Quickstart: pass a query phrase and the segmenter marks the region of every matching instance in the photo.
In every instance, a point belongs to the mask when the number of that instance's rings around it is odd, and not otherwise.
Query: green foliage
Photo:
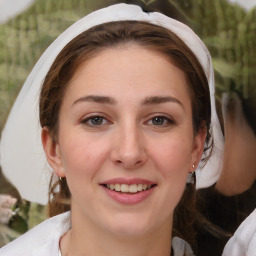
[[[8,224],[9,225],[5,225],[0,223],[0,247],[15,239],[30,229],[37,225],[43,221],[47,218],[46,211],[46,206],[44,206],[24,200],[23,201],[14,206],[12,210],[16,213],[15,214],[10,220]]]
[[[37,0],[32,6],[22,14],[4,24],[0,24],[0,132],[2,131],[5,120],[14,101],[20,89],[32,68],[43,52],[57,36],[73,23],[93,9],[97,1],[93,5],[91,0]],[[46,207],[38,204],[22,201],[13,209],[16,213],[11,219],[8,226],[0,223],[0,247],[16,238],[39,223],[46,219]]]
[[[15,215],[14,215],[10,221],[9,226],[12,230],[14,230],[20,233],[25,233],[28,229],[28,225],[26,220],[19,215],[17,214]]]
[[[207,45],[214,59],[214,67],[217,73],[217,93],[220,94],[224,91],[229,91],[231,80],[236,82],[233,89],[239,92],[246,99],[250,97],[256,98],[256,90],[254,84],[256,77],[256,52],[255,48],[256,34],[256,8],[247,12],[237,5],[230,4],[225,0],[217,0],[213,1],[201,0],[168,0],[173,4],[187,17],[195,31],[198,33]],[[102,5],[102,1],[76,0],[61,0],[57,1],[51,0],[37,0],[27,11],[6,23],[0,26],[0,131],[2,130],[5,119],[22,85],[35,63],[46,48],[57,36],[69,26],[97,6]]]
[[[217,92],[219,95],[224,91],[236,90],[245,100],[252,96],[255,100],[256,94],[255,85],[254,85],[256,77],[256,50],[255,46],[256,38],[256,7],[247,12],[239,6],[235,4],[231,4],[224,0],[206,1],[208,0],[187,0],[185,2],[190,2],[190,9],[187,9],[187,15],[192,22],[191,25],[197,32],[206,44],[209,49],[214,61],[213,62],[216,73],[217,81]],[[183,1],[176,1],[180,3],[180,8],[183,8]]]
[[[7,226],[3,224],[0,223],[0,248],[11,241],[13,241],[13,240],[21,235],[21,233],[19,233],[13,230]]]
[[[11,20],[5,24],[0,25],[0,132],[3,128],[4,122],[13,103],[21,87],[32,68],[43,52],[57,36],[73,23],[86,14],[95,6],[88,0],[57,0],[37,0],[27,11]]]
[[[256,88],[255,84],[256,78],[256,49],[255,45],[256,41],[256,6],[248,12],[236,4],[231,4],[225,0],[216,0],[212,1],[204,0],[170,0],[177,4],[184,14],[184,3],[190,7],[185,9],[186,14],[191,26],[202,39],[208,48],[212,56],[215,73],[216,87],[216,99],[219,100],[224,92],[232,92],[234,91],[240,95],[247,120],[256,134],[256,121],[255,117],[256,107]],[[218,102],[217,106],[220,106],[220,102]]]

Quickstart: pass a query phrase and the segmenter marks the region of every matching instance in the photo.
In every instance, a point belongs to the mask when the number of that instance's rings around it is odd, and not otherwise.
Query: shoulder
[[[49,255],[49,251],[53,253],[52,255],[58,255],[59,240],[62,235],[70,228],[70,212],[66,212],[68,213],[61,214],[51,218],[43,222],[26,233],[0,249],[0,256],[23,256],[25,255],[30,256],[42,256]]]
[[[196,256],[193,253],[193,252],[190,245],[184,240],[180,238],[176,237],[173,237],[172,242],[172,246],[174,254],[174,256]]]
[[[233,237],[229,240],[224,249],[222,256],[230,256],[228,255],[237,256],[244,255],[251,256],[255,256],[256,248],[256,208],[242,223],[238,228]]]

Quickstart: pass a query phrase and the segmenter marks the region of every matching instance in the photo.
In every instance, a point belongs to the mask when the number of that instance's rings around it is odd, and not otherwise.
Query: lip
[[[142,184],[153,185],[157,183],[149,180],[138,178],[129,178],[117,177],[119,178],[115,178],[104,181],[100,183],[101,185],[105,184],[103,185],[110,184],[125,184],[129,185],[136,184]]]
[[[154,191],[156,187],[156,186],[151,187],[150,189],[135,193],[123,193],[117,192],[113,190],[108,189],[105,185],[110,184],[126,184],[130,185],[135,184],[139,184],[156,185],[156,183],[152,181],[144,179],[136,178],[129,179],[125,178],[113,178],[115,179],[110,179],[100,183],[101,186],[107,195],[112,199],[121,204],[126,205],[132,205],[140,203],[147,199]]]

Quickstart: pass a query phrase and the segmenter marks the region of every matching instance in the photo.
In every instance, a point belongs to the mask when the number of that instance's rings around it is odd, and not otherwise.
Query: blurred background
[[[223,113],[227,111],[235,112],[236,104],[241,104],[244,119],[255,136],[256,132],[256,120],[255,116],[256,106],[256,52],[255,48],[256,36],[256,0],[217,0],[213,1],[205,0],[157,0],[146,1],[82,0],[0,0],[0,134],[3,129],[8,114],[26,78],[42,53],[58,35],[73,23],[93,10],[118,2],[137,3],[149,10],[157,10],[171,17],[179,20],[189,25],[201,38],[208,48],[212,56],[216,80],[216,101],[223,130],[225,121]],[[0,168],[0,247],[7,243],[42,221],[47,217],[47,211],[45,206],[22,199],[15,187],[5,177]],[[231,99],[233,99],[231,107],[227,108]],[[14,201],[5,195],[11,195]],[[228,100],[223,95],[228,95]]]

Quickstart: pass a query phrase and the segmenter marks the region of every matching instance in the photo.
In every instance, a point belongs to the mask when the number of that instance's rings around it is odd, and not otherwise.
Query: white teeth
[[[117,192],[121,191],[121,189],[120,184],[115,184],[114,187],[115,191],[119,191]]]
[[[135,184],[131,185],[129,187],[129,192],[132,193],[137,193],[137,185]]]
[[[153,185],[141,184],[130,184],[132,185],[124,184],[106,184],[107,188],[114,190],[118,192],[128,193],[135,193],[140,192],[144,190],[150,189],[152,186]]]
[[[121,188],[120,186],[121,192],[129,192],[129,185],[125,184],[121,184]]]
[[[143,188],[142,184],[138,184],[137,187],[137,188],[138,191],[142,191],[142,186]]]

